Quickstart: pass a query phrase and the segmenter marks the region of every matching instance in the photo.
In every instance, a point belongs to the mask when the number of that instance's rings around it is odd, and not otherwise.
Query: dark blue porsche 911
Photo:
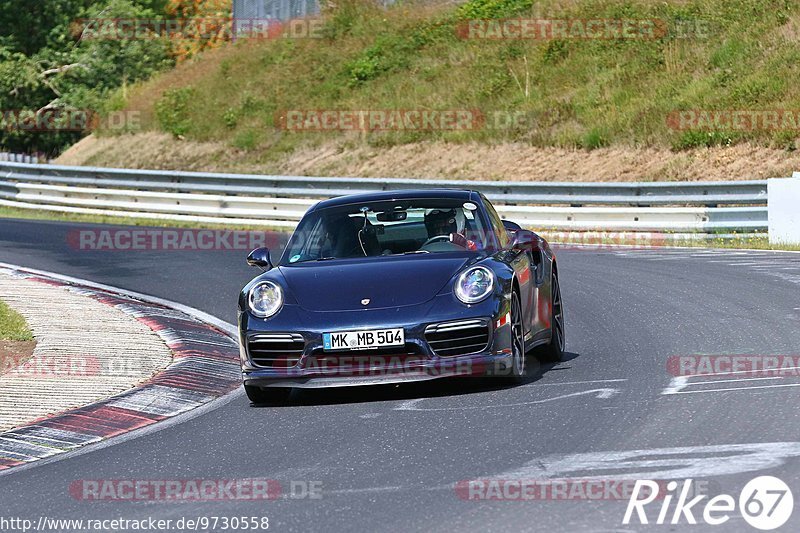
[[[562,360],[565,340],[564,318],[555,256],[544,238],[500,218],[488,200],[479,192],[455,190],[412,190],[345,196],[323,201],[310,208],[291,237],[277,266],[272,265],[268,248],[255,249],[248,257],[248,263],[266,270],[243,288],[239,300],[239,325],[244,388],[253,403],[272,403],[286,399],[293,387],[310,388],[405,382],[457,376],[500,376],[518,380],[525,374],[526,354],[537,345],[541,358],[551,361]]]

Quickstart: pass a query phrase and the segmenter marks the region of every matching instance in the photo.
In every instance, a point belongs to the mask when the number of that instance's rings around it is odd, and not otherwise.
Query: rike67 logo
[[[698,523],[696,514],[701,516],[704,523],[714,526],[726,524],[737,511],[748,524],[760,530],[772,530],[782,526],[788,521],[792,513],[794,504],[791,489],[781,480],[772,476],[760,476],[748,482],[740,492],[737,499],[727,494],[719,494],[705,501],[709,495],[699,495],[689,499],[693,492],[692,487],[693,479],[685,479],[681,485],[676,481],[669,482],[666,486],[666,494],[659,494],[660,483],[648,480],[637,480],[630,498],[622,523],[626,526],[630,524],[635,514],[640,524],[649,524],[645,507],[654,502],[658,501],[654,507],[660,507],[655,523],[659,525],[684,523],[693,524]]]

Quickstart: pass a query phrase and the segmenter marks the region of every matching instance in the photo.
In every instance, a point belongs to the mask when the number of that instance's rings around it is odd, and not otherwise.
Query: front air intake
[[[425,338],[432,351],[437,355],[444,357],[473,354],[485,351],[488,346],[490,338],[489,321],[484,319],[469,320],[428,325],[425,331]]]
[[[305,349],[305,341],[301,334],[258,334],[249,337],[247,346],[250,359],[254,365],[267,368],[289,368],[295,366],[302,356]]]

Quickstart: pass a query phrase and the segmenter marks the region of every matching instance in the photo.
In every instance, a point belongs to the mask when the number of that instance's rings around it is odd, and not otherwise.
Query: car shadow
[[[378,402],[432,398],[450,396],[460,396],[507,389],[533,384],[543,378],[548,372],[558,372],[570,369],[569,363],[581,355],[573,352],[566,352],[562,361],[557,363],[542,363],[533,355],[529,356],[526,367],[526,375],[520,382],[513,382],[502,378],[482,377],[454,377],[437,379],[426,381],[397,384],[357,386],[313,389],[294,389],[287,402],[277,405],[250,404],[253,407],[260,408],[273,407],[288,408],[292,407],[355,404],[364,404]]]

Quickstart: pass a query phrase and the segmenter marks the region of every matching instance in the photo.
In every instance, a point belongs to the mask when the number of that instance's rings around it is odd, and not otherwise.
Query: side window
[[[490,219],[490,222],[494,231],[498,238],[500,248],[506,249],[510,243],[510,239],[500,217],[490,202],[484,197],[483,201]]]

